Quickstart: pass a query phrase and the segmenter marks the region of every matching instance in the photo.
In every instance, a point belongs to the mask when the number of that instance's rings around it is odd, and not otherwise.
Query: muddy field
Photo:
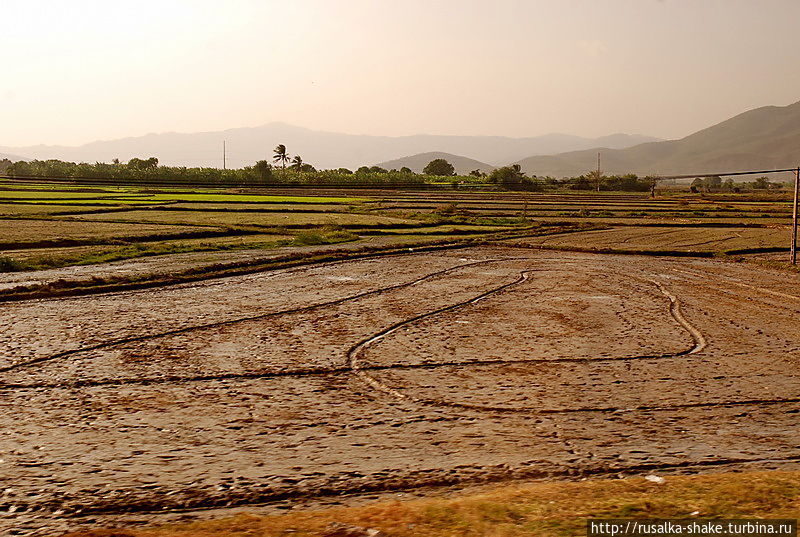
[[[552,478],[660,471],[790,467],[800,462],[799,294],[798,275],[720,261],[550,252],[519,248],[473,248],[341,262],[134,292],[8,303],[0,311],[0,465],[0,530],[11,535],[38,535],[97,525],[157,520],[277,502],[287,507],[303,499],[528,478]]]
[[[510,192],[469,188],[435,187],[412,189],[282,188],[146,188],[141,185],[92,185],[73,183],[0,180],[0,296],[6,293],[9,272],[12,279],[30,282],[40,279],[35,272],[96,266],[100,280],[111,271],[115,283],[129,277],[102,263],[159,257],[169,266],[172,254],[198,260],[198,270],[211,265],[209,259],[234,260],[275,255],[277,249],[355,242],[370,250],[377,244],[402,243],[414,248],[439,240],[462,241],[467,237],[489,241],[509,236],[537,236],[598,228],[614,228],[605,233],[538,239],[525,245],[564,249],[613,251],[617,253],[660,252],[705,256],[718,254],[739,255],[788,251],[791,208],[787,192],[719,194],[660,191],[655,198],[646,193],[555,191],[541,192]],[[89,275],[90,281],[48,279],[42,284],[60,288],[66,295],[75,288],[105,285]],[[162,278],[164,271],[156,267],[152,274],[136,272],[145,279]],[[160,264],[142,261],[141,268]]]
[[[624,227],[522,239],[516,242],[532,246],[539,246],[557,248],[579,248],[610,249],[636,251],[676,251],[693,253],[710,251],[715,252],[729,252],[766,250],[770,249],[781,250],[791,243],[791,230],[789,225],[774,225],[770,227],[748,228],[744,227],[709,228],[701,227]],[[781,252],[782,258],[787,260],[788,254]]]
[[[3,234],[0,238],[0,244],[12,246],[16,243],[32,243],[50,241],[91,239],[99,242],[103,240],[142,236],[189,233],[193,231],[207,231],[199,226],[187,225],[140,224],[105,222],[88,224],[84,222],[68,221],[38,220],[31,219],[21,220],[8,220],[0,219],[0,230]]]

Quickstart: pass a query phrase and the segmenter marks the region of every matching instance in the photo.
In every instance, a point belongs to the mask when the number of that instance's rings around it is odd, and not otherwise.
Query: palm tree
[[[281,163],[283,168],[286,169],[286,163],[290,158],[287,153],[285,144],[279,144],[274,150],[274,154],[273,161],[277,163]]]
[[[297,155],[292,159],[292,163],[290,167],[294,169],[299,170],[303,167],[303,162],[301,156]]]

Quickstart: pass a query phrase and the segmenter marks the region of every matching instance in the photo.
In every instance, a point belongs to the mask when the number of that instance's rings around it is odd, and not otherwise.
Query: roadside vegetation
[[[485,536],[508,537],[560,537],[585,535],[587,518],[760,518],[795,519],[800,517],[800,472],[751,472],[712,474],[689,476],[671,475],[650,481],[641,477],[590,480],[578,482],[554,482],[523,485],[507,485],[477,494],[458,494],[415,500],[372,503],[364,506],[300,511],[271,516],[243,514],[230,518],[147,528],[122,528],[71,533],[69,537],[271,537],[291,535],[299,537],[323,536],[328,537],[470,537]]]

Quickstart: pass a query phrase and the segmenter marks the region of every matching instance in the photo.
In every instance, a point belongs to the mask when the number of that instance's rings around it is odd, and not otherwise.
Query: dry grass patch
[[[616,480],[595,480],[579,482],[540,483],[522,486],[504,486],[485,493],[398,502],[386,502],[357,507],[295,512],[283,515],[263,516],[244,514],[225,519],[142,529],[97,530],[74,533],[70,537],[230,537],[325,536],[369,535],[367,529],[378,530],[380,535],[397,537],[474,537],[561,536],[585,535],[585,525],[588,518],[767,518],[800,518],[800,472],[753,472],[687,476],[667,476],[664,483],[656,484],[639,477]],[[347,533],[348,528],[362,528]]]

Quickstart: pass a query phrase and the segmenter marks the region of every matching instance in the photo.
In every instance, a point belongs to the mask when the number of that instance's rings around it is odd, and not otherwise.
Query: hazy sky
[[[164,131],[195,132],[256,125],[278,120],[315,129],[361,134],[478,134],[529,136],[555,131],[594,137],[619,131],[671,138],[680,137],[751,108],[769,104],[786,105],[800,100],[800,0],[193,0],[0,0],[0,145],[71,144]]]

